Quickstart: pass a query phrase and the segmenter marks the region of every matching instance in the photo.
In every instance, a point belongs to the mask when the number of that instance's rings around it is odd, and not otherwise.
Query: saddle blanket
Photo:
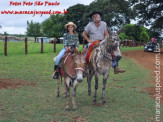
[[[96,44],[101,42],[101,40],[97,41],[96,41],[92,43],[91,44],[89,47],[88,52],[87,50],[86,59],[85,57],[86,61],[87,65],[89,62],[90,55],[92,51],[92,49],[94,46]]]

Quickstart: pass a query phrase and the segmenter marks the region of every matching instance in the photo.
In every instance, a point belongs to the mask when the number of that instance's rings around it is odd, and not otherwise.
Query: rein
[[[110,46],[108,51],[107,53],[105,49],[104,54],[101,50],[101,53],[106,60],[110,60],[109,56],[110,54],[113,58],[114,54],[113,56],[113,51],[115,51],[117,47],[118,46]],[[108,56],[108,54],[109,54],[109,55]]]

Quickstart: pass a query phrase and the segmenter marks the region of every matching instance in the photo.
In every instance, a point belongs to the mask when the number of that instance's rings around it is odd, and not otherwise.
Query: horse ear
[[[108,27],[107,31],[108,29],[108,34],[111,35],[111,33],[112,33],[110,29]]]
[[[118,35],[122,32],[123,29],[121,28],[120,30],[116,32]]]

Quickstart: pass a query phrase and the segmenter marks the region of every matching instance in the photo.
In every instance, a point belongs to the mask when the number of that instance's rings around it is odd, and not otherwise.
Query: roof
[[[7,38],[10,39],[20,40],[21,39],[15,36],[7,36]],[[5,38],[6,36],[0,35],[0,38]]]

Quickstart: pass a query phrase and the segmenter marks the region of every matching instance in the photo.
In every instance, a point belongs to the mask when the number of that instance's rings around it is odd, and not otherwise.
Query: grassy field
[[[63,87],[61,89],[61,97],[56,99],[57,83],[51,76],[53,72],[53,67],[54,63],[52,59],[57,54],[53,52],[53,44],[44,44],[44,54],[40,54],[40,44],[36,43],[29,43],[28,55],[24,55],[24,43],[16,43],[8,42],[8,55],[9,56],[5,57],[3,51],[3,42],[0,42],[0,79],[20,79],[25,81],[29,83],[34,83],[37,85],[31,86],[25,86],[15,89],[11,88],[5,89],[0,89],[0,121],[8,122],[9,121],[13,122],[18,121],[42,122],[49,121],[69,121],[69,122],[81,120],[91,122],[147,122],[151,122],[155,121],[155,100],[150,97],[147,92],[142,92],[142,89],[153,85],[146,81],[151,80],[150,71],[142,67],[131,60],[126,58],[122,58],[120,62],[120,68],[123,68],[127,70],[126,73],[115,75],[113,73],[113,69],[111,69],[110,75],[109,79],[107,83],[106,95],[107,105],[101,105],[101,98],[102,82],[99,83],[98,98],[99,105],[93,105],[92,103],[93,97],[89,97],[87,91],[87,83],[85,78],[82,83],[78,84],[77,91],[77,95],[76,99],[78,110],[68,112],[64,111],[66,99],[64,98]],[[120,48],[124,51],[128,51],[133,50],[142,49],[144,48],[139,47],[137,48]],[[57,45],[57,53],[62,47],[62,45]],[[94,81],[92,81],[92,90],[94,94]]]

